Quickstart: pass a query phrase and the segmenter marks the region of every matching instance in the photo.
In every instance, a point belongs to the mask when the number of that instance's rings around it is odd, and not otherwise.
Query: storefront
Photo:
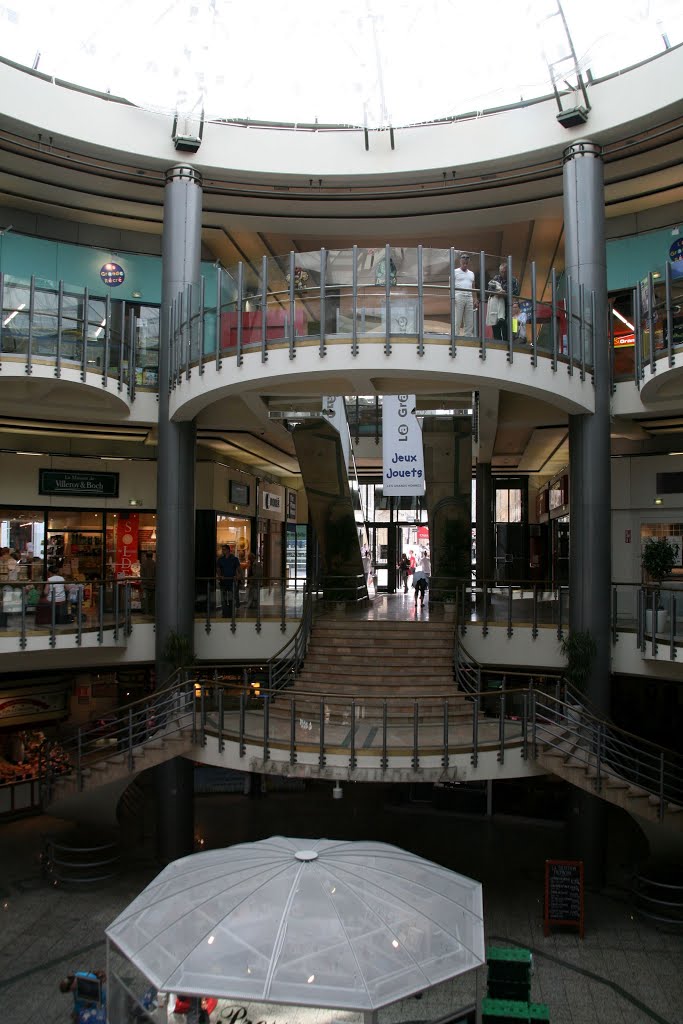
[[[6,678],[0,691],[0,818],[39,810],[40,796],[38,784],[42,760],[45,756],[45,742],[48,737],[53,737],[56,724],[66,719],[69,711],[69,699],[72,687],[72,678],[52,675],[37,680],[20,677],[12,679]],[[57,771],[66,769],[66,763],[59,747],[55,745],[50,754],[52,767]]]
[[[222,545],[229,545],[232,551],[238,558],[243,572],[247,569],[249,554],[251,550],[251,519],[234,516],[217,514],[216,519],[216,557],[220,556]]]
[[[125,576],[139,576],[141,559],[146,552],[156,553],[156,514],[152,512],[102,512],[89,509],[18,509],[0,508],[0,547],[9,549],[9,558],[0,560],[0,581],[39,581],[54,573],[81,582]]]

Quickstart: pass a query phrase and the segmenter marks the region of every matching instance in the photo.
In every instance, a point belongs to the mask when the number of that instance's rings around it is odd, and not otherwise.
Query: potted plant
[[[587,694],[594,659],[597,652],[596,643],[590,631],[573,631],[564,636],[560,645],[562,654],[566,660],[564,674],[567,681],[575,691],[582,696]],[[581,719],[581,704],[569,693],[566,698],[567,704],[572,706],[567,713],[567,719],[579,727]]]
[[[185,635],[172,630],[168,635],[163,650],[162,655],[163,661],[169,665],[174,671],[181,670],[183,678],[185,678],[186,670],[192,667],[195,660],[191,640]]]
[[[653,591],[655,595],[654,603],[656,608],[656,632],[662,632],[666,627],[667,613],[661,602],[661,587],[663,579],[671,574],[672,570],[678,563],[679,545],[672,543],[665,537],[650,537],[646,541],[641,554],[641,564],[645,575],[653,584]],[[652,633],[653,626],[652,619],[652,603],[650,599],[646,608],[646,631]]]

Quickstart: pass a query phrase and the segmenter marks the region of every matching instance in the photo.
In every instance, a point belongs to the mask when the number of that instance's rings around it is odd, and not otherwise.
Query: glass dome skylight
[[[599,77],[650,57],[683,40],[683,4],[678,0],[532,0],[492,0],[481,6],[445,0],[339,0],[336,4],[292,3],[271,0],[121,0],[108,5],[79,0],[8,0],[0,8],[0,56],[69,82],[119,96],[145,108],[206,114],[207,118],[365,126],[371,128],[394,127],[475,112],[547,94],[550,90],[549,62],[573,86],[574,63],[582,73]]]
[[[276,838],[188,856],[169,865],[105,931],[109,940],[158,990],[291,1005],[370,1011],[444,982],[483,964],[485,957],[481,884],[386,843]]]

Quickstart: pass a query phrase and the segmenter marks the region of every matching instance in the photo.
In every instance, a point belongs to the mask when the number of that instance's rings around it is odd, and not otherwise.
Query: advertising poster
[[[383,462],[383,494],[390,495],[423,496],[425,492],[423,447],[421,427],[415,415],[415,395],[389,395],[382,398]]]

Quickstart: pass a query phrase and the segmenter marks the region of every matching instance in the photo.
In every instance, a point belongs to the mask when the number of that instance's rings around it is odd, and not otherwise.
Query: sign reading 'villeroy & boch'
[[[383,414],[382,424],[383,436],[383,494],[388,495],[424,496],[425,491],[422,434],[415,412],[415,395],[385,395],[382,400]]]

